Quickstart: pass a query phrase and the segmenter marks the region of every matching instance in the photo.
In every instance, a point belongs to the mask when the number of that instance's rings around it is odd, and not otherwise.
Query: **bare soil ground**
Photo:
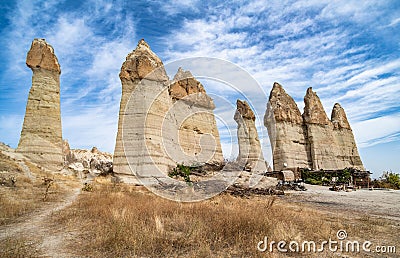
[[[400,221],[400,190],[376,190],[362,189],[355,191],[348,192],[342,191],[337,192],[329,190],[326,186],[306,185],[307,191],[302,192],[290,191],[286,191],[286,199],[292,202],[297,203],[310,205],[321,210],[329,212],[354,212],[360,215],[364,215],[379,218],[386,218],[392,220],[396,220]]]

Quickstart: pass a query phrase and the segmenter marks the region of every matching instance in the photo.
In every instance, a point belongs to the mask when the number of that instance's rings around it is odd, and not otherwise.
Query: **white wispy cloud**
[[[392,123],[392,119],[373,120],[365,127],[363,122],[386,112],[394,113],[395,118],[399,111],[399,104],[395,97],[400,95],[400,72],[398,59],[386,56],[370,56],[371,51],[375,51],[374,43],[367,41],[363,44],[353,45],[355,40],[364,36],[360,28],[371,29],[378,28],[381,15],[390,8],[386,3],[371,1],[310,1],[280,2],[250,1],[239,7],[221,11],[217,9],[205,18],[193,20],[185,20],[182,26],[165,37],[168,48],[164,55],[171,60],[194,56],[212,56],[233,61],[248,70],[268,93],[274,81],[280,82],[297,101],[301,111],[304,105],[302,99],[307,88],[311,86],[318,92],[329,116],[334,103],[340,101],[345,109],[361,147],[372,146],[385,141],[398,141],[397,132],[394,128],[399,128],[398,123],[389,127],[394,130],[379,130],[379,123]],[[247,96],[255,108],[255,112],[262,118],[267,102],[267,94],[260,96],[247,91]],[[261,134],[265,156],[269,157],[268,138],[266,134]],[[257,127],[259,132],[265,130],[261,122]],[[230,130],[234,131],[236,123],[229,123]],[[377,129],[380,134],[370,134],[370,131]],[[244,20],[242,26],[235,21]],[[253,25],[253,30],[243,29]],[[390,114],[382,116],[394,118]],[[347,25],[353,22],[354,28]],[[393,18],[393,27],[397,22]],[[235,98],[229,97],[233,103]],[[242,89],[245,93],[246,85]],[[229,142],[222,143],[228,146]],[[224,90],[218,89],[223,94]]]
[[[218,2],[184,1],[155,1],[141,2],[94,0],[83,2],[79,8],[63,9],[70,2],[64,1],[18,1],[14,10],[7,13],[8,25],[1,30],[4,36],[6,77],[15,77],[19,84],[6,91],[16,104],[25,105],[31,78],[31,73],[25,64],[26,53],[34,37],[45,38],[54,48],[62,68],[61,85],[64,137],[69,138],[72,148],[97,144],[111,152],[114,145],[121,87],[118,73],[124,58],[136,45],[137,24],[142,21],[173,20],[172,26],[154,23],[161,27],[149,29],[162,35],[150,35],[158,46],[152,49],[164,58],[164,63],[187,57],[204,56],[221,58],[238,64],[250,73],[261,85],[261,91],[238,80],[242,94],[236,94],[238,90],[218,84],[205,85],[208,92],[224,96],[232,102],[229,108],[234,107],[237,98],[247,98],[258,117],[257,124],[265,153],[268,153],[268,137],[262,120],[265,110],[269,91],[274,81],[278,81],[297,102],[301,111],[303,106],[302,100],[307,87],[312,86],[320,97],[329,116],[333,104],[339,100],[346,111],[358,141],[362,147],[371,146],[387,141],[399,141],[396,121],[400,110],[397,98],[400,93],[400,55],[384,48],[396,41],[394,33],[399,24],[397,1],[316,0],[284,1],[279,0],[267,1],[262,0]],[[17,129],[21,127],[23,115],[10,112],[1,116],[0,133],[10,134],[9,139],[18,139],[19,130],[9,130],[13,123]],[[218,109],[221,119],[228,120],[227,127],[220,132],[237,128],[232,116],[234,110]],[[387,123],[388,129],[379,129]],[[147,29],[146,25],[142,25],[142,31]],[[146,35],[146,31],[139,32]]]
[[[135,25],[129,16],[120,14],[125,5],[123,1],[116,1],[112,3],[108,1],[89,1],[83,4],[82,8],[75,11],[59,10],[60,1],[48,1],[34,4],[30,1],[22,1],[10,16],[10,24],[6,34],[13,40],[7,46],[10,59],[10,72],[23,79],[25,86],[20,92],[28,91],[30,83],[30,72],[25,65],[26,52],[28,51],[30,43],[35,37],[45,38],[54,48],[62,69],[61,80],[61,86],[63,137],[69,139],[71,147],[80,147],[96,143],[112,153],[115,140],[120,94],[121,90],[118,74],[125,57],[135,45]],[[25,94],[19,94],[21,105],[26,103]],[[109,25],[114,28],[104,33],[101,27]],[[19,128],[23,121],[14,121],[14,127]],[[12,137],[15,138],[19,136],[19,130],[15,130]],[[96,108],[92,108],[95,102]]]

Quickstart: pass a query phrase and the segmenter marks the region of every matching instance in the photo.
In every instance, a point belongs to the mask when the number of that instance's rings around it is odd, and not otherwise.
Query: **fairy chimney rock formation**
[[[142,38],[138,43],[138,44],[135,50],[128,54],[125,61],[122,66],[119,76],[122,81],[132,81],[144,79],[156,81],[167,81],[168,78],[164,69],[156,69],[164,66],[159,57],[152,51],[147,43]]]
[[[305,105],[302,117],[294,101],[283,89],[279,84],[275,83],[271,92],[264,123],[267,128],[273,150],[274,170],[281,170],[286,167],[291,169],[302,168],[332,170],[348,168],[364,169],[357,148],[351,128],[346,115],[342,107],[337,102],[332,109],[331,121],[327,116],[319,98],[312,88],[308,88],[304,100]]]
[[[264,120],[264,125],[267,127],[273,154],[274,170],[279,171],[287,168],[306,167],[311,167],[311,162],[307,148],[307,143],[305,133],[306,128],[303,124],[303,118],[293,98],[288,95],[280,84],[275,82],[271,91],[267,108]]]
[[[215,118],[213,112],[215,106],[212,99],[208,96],[200,82],[196,80],[190,72],[179,69],[173,80],[169,81],[162,62],[144,40],[140,40],[136,49],[128,55],[121,68],[120,77],[122,85],[122,93],[119,116],[118,130],[114,156],[113,170],[124,182],[141,184],[145,181],[158,180],[162,174],[165,175],[180,162],[189,165],[206,163],[213,164],[224,162]]]
[[[29,93],[24,121],[18,146],[17,151],[23,154],[34,162],[42,166],[52,170],[58,170],[62,168],[63,164],[63,149],[61,119],[60,106],[60,82],[59,78],[61,71],[59,63],[52,47],[43,39],[34,39],[27,55],[26,64],[33,71],[32,82],[32,86]]]
[[[260,172],[266,172],[267,168],[263,155],[255,124],[255,116],[249,105],[246,101],[237,100],[237,108],[234,116],[234,120],[238,123],[237,133],[239,149],[239,153],[237,161],[244,166],[245,170],[247,170],[255,173]]]
[[[163,67],[163,64],[159,57],[152,51],[147,43],[143,39],[138,42],[136,49],[127,55],[125,62],[122,65],[119,76],[122,84],[122,93],[120,105],[118,128],[113,160],[113,169],[115,173],[124,176],[132,176],[139,171],[142,172],[152,161],[148,159],[152,154],[158,151],[157,157],[163,156],[163,152],[160,151],[161,135],[155,137],[145,136],[145,131],[146,123],[153,123],[157,130],[159,120],[163,117],[158,117],[154,120],[152,120],[155,114],[149,111],[157,94],[162,91],[168,81],[168,77]],[[164,113],[170,106],[168,92],[159,95],[157,103],[161,105],[159,110],[152,111]],[[147,149],[146,141],[153,138],[155,149]],[[126,181],[132,180],[132,183],[140,183],[131,177],[127,177]],[[129,165],[127,158],[130,159]],[[124,128],[124,120],[126,125]],[[127,105],[130,99],[129,105]]]
[[[359,154],[352,130],[348,121],[346,114],[344,110],[339,103],[335,103],[331,115],[331,119],[333,126],[333,134],[337,143],[341,146],[339,155],[338,156],[338,167],[352,167],[361,170],[365,170]]]
[[[304,120],[304,122],[310,124],[329,125],[330,123],[322,104],[319,98],[316,93],[312,89],[312,87],[309,87],[306,92],[306,94],[304,98],[304,102],[305,104],[303,116]]]
[[[223,162],[223,158],[218,129],[214,114],[215,105],[211,97],[208,96],[203,86],[190,72],[179,68],[170,85],[169,91],[173,104],[172,111],[178,131],[178,144],[176,152],[177,162],[189,165],[206,163],[213,165],[218,165]],[[183,151],[183,155],[179,155],[179,150]]]
[[[274,117],[274,120],[278,122],[286,122],[298,124],[302,124],[303,122],[302,116],[294,100],[287,94],[283,88],[279,83],[275,82],[271,91],[269,98],[269,102],[271,106],[271,111]]]
[[[310,153],[312,161],[312,168],[316,170],[323,169],[332,170],[339,169],[339,166],[337,156],[339,155],[341,146],[335,141],[333,134],[333,126],[331,122],[328,118],[320,100],[316,93],[315,93],[310,86],[307,90],[304,100],[305,106],[303,116],[307,129],[307,134]]]
[[[344,110],[339,103],[335,103],[331,114],[331,120],[335,129],[343,129],[341,128],[347,129],[351,129],[350,125],[347,118],[346,114]]]

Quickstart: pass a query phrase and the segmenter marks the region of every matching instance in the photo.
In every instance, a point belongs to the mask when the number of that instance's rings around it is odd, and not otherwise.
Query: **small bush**
[[[185,181],[186,182],[190,184],[192,182],[190,178],[191,171],[191,167],[187,166],[186,166],[183,164],[178,164],[176,168],[173,169],[173,171],[169,172],[168,176],[173,177],[182,177]]]
[[[82,189],[82,191],[93,192],[93,190],[94,190],[92,185],[88,183],[84,183],[84,185]]]

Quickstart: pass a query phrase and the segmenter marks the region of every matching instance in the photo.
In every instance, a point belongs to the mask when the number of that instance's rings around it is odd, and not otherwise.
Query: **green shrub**
[[[176,168],[172,169],[174,170],[170,172],[169,171],[168,176],[173,177],[182,177],[185,181],[186,182],[190,184],[192,182],[190,178],[191,170],[192,168],[183,164],[178,164]]]

